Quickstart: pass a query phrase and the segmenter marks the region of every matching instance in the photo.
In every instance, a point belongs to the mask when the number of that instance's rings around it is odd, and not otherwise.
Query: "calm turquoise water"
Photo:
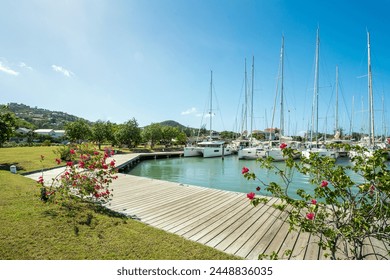
[[[261,169],[256,161],[250,160],[239,160],[237,156],[228,156],[223,160],[220,158],[211,158],[189,157],[149,160],[143,161],[131,170],[128,174],[186,184],[237,192],[248,193],[254,191],[254,193],[257,186],[264,186],[261,182],[252,180],[247,181],[241,173],[242,166],[246,166],[265,182],[269,182],[273,181],[282,184],[281,178],[273,172]],[[302,188],[309,191],[315,188],[308,183],[308,177],[296,172],[292,174],[293,183],[290,186],[289,191],[290,195],[295,196],[297,188]],[[279,168],[284,168],[284,163],[276,163]]]

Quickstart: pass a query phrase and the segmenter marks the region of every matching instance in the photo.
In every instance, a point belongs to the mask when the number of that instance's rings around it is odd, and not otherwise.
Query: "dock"
[[[277,198],[269,198],[269,203],[255,207],[251,206],[245,194],[196,186],[141,177],[120,173],[117,180],[112,183],[113,199],[105,206],[112,210],[126,215],[149,225],[181,236],[185,238],[246,259],[258,259],[259,255],[264,254],[270,255],[273,253],[277,254],[279,259],[310,260],[319,260],[324,259],[324,253],[316,243],[318,239],[309,233],[297,231],[290,231],[286,213],[275,209],[271,204],[279,202]],[[126,168],[143,157],[139,154],[113,155],[118,167]],[[383,242],[376,240],[369,240],[368,251],[379,251],[383,253],[387,251],[386,246]],[[26,176],[36,180],[42,173],[37,173]],[[52,170],[43,175],[46,179],[54,174]],[[283,253],[290,249],[292,253],[287,256]],[[158,154],[157,156],[169,156],[166,154]],[[173,156],[180,156],[178,153]]]

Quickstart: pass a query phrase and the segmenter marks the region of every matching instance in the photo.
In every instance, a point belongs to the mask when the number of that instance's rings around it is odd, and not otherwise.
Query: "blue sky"
[[[122,123],[134,117],[140,126],[171,119],[195,128],[208,121],[207,112],[210,89],[210,71],[213,70],[214,100],[213,128],[217,130],[237,130],[242,117],[244,69],[244,60],[247,60],[248,79],[250,79],[252,55],[255,59],[254,92],[254,129],[263,129],[271,126],[279,63],[282,33],[285,38],[285,69],[284,73],[285,103],[285,124],[288,134],[296,134],[307,129],[311,116],[314,76],[316,29],[320,29],[320,49],[319,130],[332,132],[335,120],[335,67],[339,66],[339,124],[345,131],[349,131],[352,108],[352,98],[354,98],[353,115],[354,131],[367,130],[367,39],[366,30],[370,31],[376,126],[377,133],[383,133],[383,119],[388,127],[390,113],[382,110],[390,105],[389,20],[390,1],[298,0],[234,0],[229,1],[213,0],[84,0],[53,1],[47,0],[12,1],[2,0],[0,14],[0,103],[16,102],[69,113],[94,121],[99,119]],[[277,105],[274,126],[279,127],[279,109]]]

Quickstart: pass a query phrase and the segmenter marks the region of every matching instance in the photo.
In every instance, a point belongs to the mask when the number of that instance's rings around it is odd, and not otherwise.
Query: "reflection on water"
[[[244,193],[255,192],[257,186],[263,187],[259,181],[249,181],[245,179],[241,173],[242,166],[246,166],[265,182],[276,182],[284,186],[280,176],[271,171],[260,169],[258,162],[251,160],[238,160],[238,156],[228,156],[223,160],[220,158],[208,158],[192,157],[172,158],[142,161],[129,172],[129,174],[139,176],[169,181],[189,185],[193,185]],[[295,198],[296,190],[301,188],[312,194],[314,190],[314,186],[309,184],[309,177],[296,172],[292,171],[292,182],[289,188],[289,194]],[[339,158],[338,163],[342,165],[346,165],[351,164],[347,158]],[[356,181],[360,178],[358,175],[348,172],[352,179]],[[276,164],[279,168],[284,169],[284,162],[277,162]]]

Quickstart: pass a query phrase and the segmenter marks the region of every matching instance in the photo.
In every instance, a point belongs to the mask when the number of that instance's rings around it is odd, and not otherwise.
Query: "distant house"
[[[15,132],[23,135],[27,135],[30,131],[31,133],[31,129],[21,127],[17,129],[16,130]]]
[[[60,138],[65,136],[65,130],[54,130],[55,135],[52,137],[56,138]]]
[[[65,134],[65,130],[61,130],[47,129],[38,129],[33,131],[38,135],[40,135],[49,136],[55,138],[60,138],[64,136]]]
[[[41,135],[46,136],[55,137],[55,131],[52,129],[36,129],[38,130],[34,130],[34,133],[38,134],[36,135]]]

